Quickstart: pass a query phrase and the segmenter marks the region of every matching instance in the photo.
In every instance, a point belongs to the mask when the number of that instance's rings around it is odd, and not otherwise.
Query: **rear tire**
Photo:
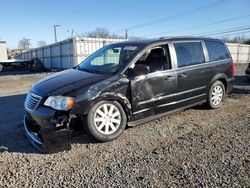
[[[217,80],[219,81],[215,81],[211,87],[209,93],[207,104],[208,107],[212,109],[216,109],[216,108],[220,107],[224,99],[225,95],[225,88],[224,84],[221,81]]]
[[[118,102],[114,101],[100,101],[91,107],[87,116],[87,124],[85,127],[87,133],[92,137],[99,141],[110,141],[115,139],[119,137],[123,132],[126,126],[127,122],[127,117],[122,107]]]

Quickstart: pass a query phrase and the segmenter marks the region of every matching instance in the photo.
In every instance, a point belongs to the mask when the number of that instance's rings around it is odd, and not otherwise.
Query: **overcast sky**
[[[62,26],[58,28],[58,40],[69,38],[71,30],[74,30],[74,34],[80,34],[94,30],[97,27],[105,27],[113,33],[120,35],[124,35],[124,29],[128,28],[128,35],[147,37],[156,37],[164,35],[191,35],[203,33],[221,31],[250,26],[250,16],[246,17],[245,16],[250,15],[250,0],[177,0],[173,1],[161,0],[126,0],[122,1],[116,0],[92,0],[90,1],[78,0],[0,0],[0,40],[7,41],[7,47],[12,48],[17,47],[18,40],[25,38],[31,39],[32,47],[36,47],[39,40],[44,40],[48,45],[54,41],[53,27],[54,23]],[[238,17],[245,17],[221,23],[219,24],[211,24],[220,21],[236,18]],[[212,25],[199,27],[192,29],[183,29],[208,24]],[[250,36],[249,32],[243,35]]]

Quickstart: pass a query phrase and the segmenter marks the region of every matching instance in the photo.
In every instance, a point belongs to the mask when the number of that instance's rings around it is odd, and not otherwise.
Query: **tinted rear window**
[[[222,60],[230,58],[230,56],[224,44],[220,42],[212,41],[206,41],[205,43],[207,47],[209,58],[210,61],[215,61]]]
[[[176,52],[178,64],[178,67],[183,67],[187,66],[192,65],[203,63],[205,62],[202,45],[201,44],[200,42],[187,42],[183,43],[176,43],[174,44]]]

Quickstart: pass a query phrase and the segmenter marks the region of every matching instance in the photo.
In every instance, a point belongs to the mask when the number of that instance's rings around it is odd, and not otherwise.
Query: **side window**
[[[205,41],[206,46],[208,51],[209,59],[209,61],[215,61],[222,60],[230,58],[230,55],[229,55],[227,50],[224,44],[220,42],[212,41]]]
[[[149,66],[150,72],[155,72],[157,71],[171,69],[171,64],[168,47],[167,45],[162,45],[164,46],[157,46],[149,50],[142,55],[136,63],[137,64],[143,64]]]
[[[183,67],[191,65],[200,64],[205,62],[202,45],[200,42],[185,42],[181,43],[174,43],[174,45],[177,57],[178,65],[178,67]]]

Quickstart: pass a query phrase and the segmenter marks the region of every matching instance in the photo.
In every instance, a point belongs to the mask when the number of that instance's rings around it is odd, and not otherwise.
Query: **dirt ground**
[[[41,154],[31,145],[25,135],[22,122],[24,111],[23,104],[26,94],[32,83],[51,73],[29,74],[20,72],[0,74],[0,187],[129,187],[250,187],[250,82],[245,79],[244,74],[245,66],[236,66],[236,84],[232,93],[228,95],[221,108],[214,110],[208,110],[200,106],[167,116],[133,128],[127,129],[119,139],[106,143],[96,143],[81,132],[75,133],[72,142],[72,150],[49,155]]]

